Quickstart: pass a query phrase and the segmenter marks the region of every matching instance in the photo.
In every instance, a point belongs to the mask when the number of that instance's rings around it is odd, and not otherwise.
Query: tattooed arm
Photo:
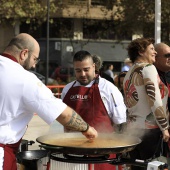
[[[69,107],[67,107],[60,115],[56,120],[62,124],[62,125],[71,130],[82,132],[87,138],[91,140],[97,137],[97,132],[94,128],[89,126],[80,116],[80,115],[75,112],[74,110]]]

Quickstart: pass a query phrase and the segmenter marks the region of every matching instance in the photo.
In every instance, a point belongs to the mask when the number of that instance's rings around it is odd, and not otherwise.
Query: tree
[[[94,24],[96,22],[90,19],[86,21],[86,15],[81,18],[89,25],[87,26],[97,30],[97,39],[100,39],[102,37],[107,37],[107,33],[108,29],[112,28],[113,29],[109,32],[114,35],[119,35],[113,37],[118,40],[122,40],[126,35],[126,37],[136,33],[136,31],[141,31],[145,37],[154,37],[155,17],[155,0],[105,0],[95,1],[91,0],[92,9],[94,5],[99,5],[98,2],[106,8],[104,11],[105,14],[114,9],[116,9],[111,15],[112,18],[110,23],[103,14],[102,23],[100,19],[100,24],[96,24],[96,29]],[[46,16],[47,12],[46,1],[36,0],[25,0],[27,1],[19,0],[0,0],[1,7],[0,10],[0,24],[5,23],[10,23],[14,24],[19,21],[23,23],[30,24],[30,29],[34,29],[46,21]],[[161,26],[161,40],[167,43],[170,43],[169,37],[170,35],[170,0],[161,0],[161,9],[162,13],[161,18],[162,23]],[[77,8],[77,11],[85,9],[79,4],[84,2],[84,5],[88,5],[86,1],[76,1],[64,0],[60,1],[50,0],[50,16],[59,17],[54,15],[57,11],[61,14],[63,9],[68,9],[68,15],[69,13],[69,5],[65,5],[70,3],[77,2],[80,8]],[[51,25],[54,24],[52,18],[50,19]],[[99,26],[104,27],[99,31]],[[72,35],[71,31],[68,35]],[[88,7],[86,12],[88,14]],[[61,31],[64,32],[63,27]],[[100,10],[103,10],[102,6]]]
[[[141,31],[145,34],[142,34],[146,37],[154,37],[155,17],[155,1],[153,0],[152,1],[148,0],[120,0],[118,4],[117,5],[117,14],[118,22],[120,22],[121,23],[117,25],[117,30],[121,32],[125,28],[129,34],[134,34],[137,30],[141,29]],[[170,10],[169,5],[170,7],[170,1],[165,0],[161,0],[161,23],[162,21],[161,28],[161,40],[169,44],[170,44],[169,36],[170,32]]]
[[[14,24],[19,21],[21,22],[25,22],[28,24],[32,22],[37,22],[35,23],[40,24],[45,21],[46,21],[47,8],[46,4],[41,2],[41,0],[25,0],[27,1],[19,0],[0,0],[1,7],[0,10],[0,24],[9,23],[9,22],[14,25]],[[53,13],[56,11],[56,7],[54,3],[54,0],[50,0],[50,12]]]

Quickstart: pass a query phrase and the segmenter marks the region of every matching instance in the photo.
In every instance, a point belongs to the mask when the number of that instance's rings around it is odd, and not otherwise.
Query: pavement
[[[35,150],[40,149],[39,145],[41,144],[37,142],[36,143],[36,138],[38,138],[40,136],[47,135],[55,133],[63,133],[64,131],[63,132],[63,127],[59,122],[55,121],[50,125],[49,125],[44,121],[36,114],[35,113],[32,119],[28,125],[27,131],[26,132],[24,136],[23,137],[24,140],[28,140],[29,141],[33,140],[35,143],[31,145],[28,146],[28,150]]]

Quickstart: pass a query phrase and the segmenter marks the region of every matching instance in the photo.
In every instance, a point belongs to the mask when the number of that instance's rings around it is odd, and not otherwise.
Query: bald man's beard
[[[30,64],[30,60],[31,56],[29,55],[27,59],[25,60],[23,64],[23,68],[26,70],[31,70]]]

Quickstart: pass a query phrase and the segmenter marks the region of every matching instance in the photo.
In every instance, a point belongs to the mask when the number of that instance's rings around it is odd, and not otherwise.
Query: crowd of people
[[[98,133],[123,133],[127,135],[133,135],[143,140],[129,154],[131,159],[151,160],[162,155],[166,158],[165,161],[169,160],[169,123],[170,98],[166,73],[170,71],[170,47],[164,43],[155,44],[154,38],[138,38],[131,41],[127,48],[128,57],[124,62],[125,64],[118,76],[116,84],[113,69],[114,65],[109,65],[105,74],[109,75],[115,81],[111,82],[101,74],[100,70],[102,66],[101,57],[83,50],[77,51],[73,57],[73,66],[76,79],[65,86],[63,90],[61,99],[55,98],[50,90],[32,73],[28,71],[31,67],[35,68],[38,62],[40,49],[38,42],[31,36],[25,33],[21,33],[11,40],[0,57],[0,71],[2,81],[0,81],[1,92],[0,103],[1,116],[0,125],[0,169],[7,170],[16,170],[16,161],[15,156],[22,138],[33,115],[33,113],[37,113],[43,120],[50,124],[55,120],[59,121],[63,125],[65,133],[78,131],[90,140],[96,140]],[[115,166],[107,164],[98,164],[94,165],[94,170],[116,170]],[[131,166],[131,170],[146,170],[143,167]],[[116,154],[110,154],[110,158],[114,158]]]
[[[169,111],[167,106],[169,106],[169,93],[168,86],[165,75],[166,72],[170,71],[170,47],[163,43],[155,44],[154,39],[150,38],[139,38],[132,41],[127,48],[127,51],[129,58],[126,58],[124,62],[125,64],[121,71],[117,77],[117,83],[111,83],[109,86],[113,89],[110,91],[106,90],[109,89],[106,84],[110,84],[108,80],[104,80],[100,71],[101,64],[99,64],[100,58],[99,56],[93,55],[86,51],[78,51],[73,58],[73,64],[76,76],[76,81],[74,81],[65,86],[62,93],[62,97],[64,102],[75,109],[88,123],[95,127],[97,131],[101,132],[108,129],[98,129],[98,121],[101,125],[106,123],[108,128],[110,123],[100,118],[100,112],[96,109],[92,109],[88,115],[86,109],[86,103],[82,104],[82,101],[71,101],[70,96],[78,93],[76,92],[82,92],[82,95],[94,94],[98,100],[97,101],[89,100],[92,108],[99,105],[100,102],[103,103],[106,109],[105,113],[111,118],[114,129],[112,130],[122,132],[121,125],[126,124],[125,128],[123,128],[123,132],[128,135],[132,135],[142,139],[142,142],[133,150],[129,152],[130,158],[132,159],[151,160],[160,156],[160,155],[165,157],[164,161],[167,163],[169,159],[169,147],[168,143],[169,139]],[[106,74],[108,74],[114,80],[112,72],[113,72],[113,64],[107,66]],[[124,117],[127,115],[126,120],[121,122],[113,119],[115,116],[120,119],[120,115]],[[131,170],[145,170],[145,168],[136,166],[131,166]],[[116,109],[120,108],[116,106],[118,101],[122,102],[120,111]],[[91,67],[87,61],[89,57],[93,57],[93,63],[90,59]],[[122,110],[124,101],[127,110]],[[117,95],[117,90],[121,91],[121,95]],[[93,73],[90,71],[92,66],[96,66],[93,69]],[[114,107],[112,111],[107,108]],[[102,81],[105,81],[104,86],[102,85]],[[97,91],[95,85],[99,87]],[[106,167],[101,166],[102,170]],[[110,93],[112,97],[108,97]],[[99,99],[102,98],[102,102]],[[93,90],[90,91],[91,87]],[[93,102],[98,102],[98,104]],[[98,119],[102,122],[96,120]]]

